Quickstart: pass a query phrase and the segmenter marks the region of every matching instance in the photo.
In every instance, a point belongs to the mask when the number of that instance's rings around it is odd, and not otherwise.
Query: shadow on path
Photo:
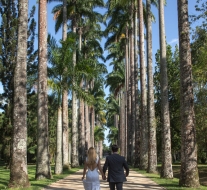
[[[130,170],[129,175],[127,178],[127,182],[124,183],[123,188],[125,190],[149,190],[151,189],[156,190],[164,190],[165,188],[158,185],[150,179],[134,171]],[[81,179],[83,170],[79,170],[74,174],[72,174],[63,179],[51,184],[43,189],[44,190],[84,190],[83,184]],[[109,187],[108,182],[105,181],[101,179],[101,175],[100,178],[101,190],[109,190]]]

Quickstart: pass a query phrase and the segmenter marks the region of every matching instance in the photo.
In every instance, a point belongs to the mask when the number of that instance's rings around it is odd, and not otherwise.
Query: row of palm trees
[[[109,0],[106,4],[108,9],[105,17],[107,25],[106,30],[102,34],[100,24],[102,16],[94,11],[94,7],[103,7],[105,3],[101,0],[86,1],[76,0],[64,0],[53,9],[56,21],[55,31],[63,27],[63,36],[60,46],[50,46],[53,42],[47,40],[47,0],[40,0],[39,4],[38,39],[38,78],[37,83],[38,105],[37,148],[36,179],[51,178],[48,132],[48,114],[47,95],[48,77],[51,77],[50,83],[52,87],[56,86],[59,98],[56,152],[56,160],[55,173],[60,174],[64,167],[69,167],[71,158],[71,167],[76,167],[83,162],[86,151],[90,146],[96,145],[101,156],[103,135],[94,140],[94,133],[99,133],[100,129],[96,125],[102,127],[105,122],[104,117],[105,105],[103,87],[103,75],[107,72],[104,64],[100,63],[103,51],[98,42],[104,34],[108,38],[105,47],[109,52],[107,59],[112,59],[113,71],[107,77],[107,85],[111,87],[112,96],[119,102],[119,112],[113,115],[114,125],[118,130],[118,140],[121,155],[125,156],[130,164],[137,166],[150,172],[156,172],[157,163],[156,136],[152,68],[152,57],[151,22],[153,18],[150,7],[152,3],[159,6],[160,44],[161,79],[162,133],[162,164],[161,177],[168,178],[173,178],[172,164],[168,96],[168,84],[167,77],[165,36],[163,0],[155,1],[146,0],[146,13],[142,1]],[[191,72],[191,66],[188,23],[185,21],[188,17],[187,6],[187,0],[178,0],[180,53],[181,82],[182,146],[181,169],[180,186],[199,186],[197,163],[197,157],[195,137],[195,129]],[[17,63],[14,77],[15,81],[14,86],[15,92],[13,117],[14,119],[12,157],[9,187],[25,187],[29,186],[26,155],[27,144],[26,103],[26,81],[27,75],[26,70],[27,44],[26,44],[28,1],[24,0],[19,0],[19,13],[18,20],[19,26],[18,37]],[[68,107],[68,92],[71,92],[72,100],[71,152],[69,156]],[[147,73],[146,70],[144,40],[144,26],[146,26],[147,36]],[[47,74],[47,64],[48,60],[51,64]],[[138,81],[140,77],[140,93],[138,89]],[[139,69],[137,64],[139,54]],[[113,77],[120,80],[115,81]],[[147,15],[146,20],[143,15]]]
[[[48,84],[52,90],[57,92],[59,105],[58,112],[56,137],[57,141],[56,146],[55,171],[56,174],[62,173],[64,167],[69,168],[70,164],[75,167],[84,161],[87,149],[91,146],[96,145],[97,150],[102,156],[103,134],[103,130],[102,126],[106,122],[104,118],[105,114],[103,110],[105,105],[103,86],[103,74],[107,72],[105,65],[98,61],[102,56],[103,51],[100,45],[101,34],[100,29],[100,25],[96,23],[101,20],[101,15],[93,11],[94,7],[105,5],[101,0],[92,1],[63,1],[63,4],[58,5],[53,9],[56,21],[56,30],[60,29],[61,24],[63,27],[63,37],[59,46],[55,41],[53,37],[47,35],[47,0],[39,1],[38,44],[38,77],[37,81],[38,109],[37,146],[36,169],[35,178],[38,180],[44,178],[52,178],[52,174],[50,166],[49,138],[48,127],[48,104],[47,106]],[[22,40],[18,44],[18,55],[23,65],[17,66],[17,70],[15,73],[15,87],[18,89],[15,91],[14,114],[14,121],[13,142],[15,145],[12,150],[12,154],[11,169],[9,187],[25,187],[29,186],[27,169],[26,149],[27,145],[26,104],[26,63],[27,49],[25,44],[27,40],[25,33],[27,33],[27,21],[28,1],[19,0],[19,13],[23,13],[18,16],[19,24],[26,27],[19,27],[18,38]],[[72,92],[72,129],[70,134],[68,130],[68,92]],[[73,147],[69,151],[69,139]],[[49,61],[49,69],[47,66]],[[94,140],[94,132],[96,135]]]
[[[162,164],[160,176],[164,178],[173,178],[171,144],[170,116],[168,98],[168,81],[166,55],[166,47],[164,17],[164,7],[165,1],[161,0],[157,1],[146,0],[144,5],[143,0],[133,1],[126,1],[122,0],[116,1],[107,1],[108,10],[105,17],[108,19],[106,31],[107,40],[105,46],[109,53],[108,58],[113,66],[113,71],[107,75],[107,84],[110,88],[111,96],[114,96],[119,105],[119,111],[116,112],[113,125],[118,129],[120,151],[121,155],[126,156],[129,163],[140,168],[153,173],[157,172],[156,118],[155,117],[153,86],[152,57],[152,33],[151,24],[154,18],[151,11],[151,5],[157,5],[159,12],[160,55],[160,79],[161,101],[162,144]],[[194,110],[193,102],[191,61],[190,54],[189,29],[188,22],[184,22],[188,17],[188,2],[184,0],[177,0],[179,25],[178,28],[179,33],[180,53],[180,78],[181,82],[180,87],[181,116],[182,146],[180,186],[199,186],[197,163],[197,155],[195,133]],[[146,29],[146,61],[145,58],[145,39],[144,26]],[[138,91],[138,84],[140,84],[140,91]],[[139,56],[139,68],[137,64]],[[124,75],[122,75],[124,69]],[[192,181],[187,179],[193,179]]]

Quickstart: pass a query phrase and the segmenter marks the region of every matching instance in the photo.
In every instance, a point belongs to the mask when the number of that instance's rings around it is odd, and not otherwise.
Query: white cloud
[[[178,39],[173,39],[168,43],[171,44],[178,43]]]

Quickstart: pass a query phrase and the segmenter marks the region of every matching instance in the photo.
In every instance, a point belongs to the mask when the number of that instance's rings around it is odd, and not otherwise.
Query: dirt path
[[[127,178],[127,182],[124,183],[123,188],[125,190],[147,190],[151,189],[156,190],[163,190],[166,188],[161,187],[154,182],[150,179],[134,171],[130,170],[129,175]],[[67,177],[52,184],[44,188],[43,190],[84,190],[82,181],[81,179],[83,170],[80,170],[75,173],[71,175],[67,176]],[[101,190],[109,190],[109,186],[107,181],[101,179],[101,175],[100,178]],[[103,164],[103,160],[102,163],[100,164]]]
[[[127,178],[127,182],[124,183],[123,188],[125,190],[148,190],[150,189],[157,190],[166,189],[162,187],[161,187],[151,180],[136,172],[130,170],[129,176]],[[81,178],[82,176],[82,170],[79,170],[79,171],[57,182],[52,184],[44,189],[45,190],[84,190]],[[104,181],[105,180],[100,180],[101,186],[101,190],[109,190],[108,182]]]

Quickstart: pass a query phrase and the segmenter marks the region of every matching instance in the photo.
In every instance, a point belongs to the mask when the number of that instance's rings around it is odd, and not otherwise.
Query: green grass
[[[146,173],[146,171],[137,169],[138,168],[132,168],[133,170],[138,172],[139,173],[144,175],[144,176],[148,177],[161,186],[166,188],[168,190],[180,190],[184,189],[189,190],[207,190],[207,186],[202,186],[202,185],[198,188],[190,188],[180,187],[179,184],[179,178],[176,177],[180,176],[178,175],[180,167],[177,165],[175,166],[173,166],[174,178],[172,179],[166,179],[160,178],[160,175],[158,174],[154,174]],[[206,171],[206,165],[205,165],[197,167],[199,168],[199,173],[205,171]],[[159,165],[158,168],[158,172],[160,168],[160,166]],[[207,173],[205,173],[206,177],[207,179]]]
[[[31,186],[28,188],[19,188],[15,190],[39,190],[52,183],[64,178],[69,175],[74,173],[80,169],[82,167],[78,168],[73,168],[69,170],[64,170],[63,174],[59,175],[57,175],[53,174],[53,179],[51,179],[35,180],[36,165],[29,165],[28,168],[28,173],[29,179]],[[1,166],[0,169],[0,190],[7,189],[8,189],[8,184],[10,176],[10,170],[5,168]],[[51,166],[51,170],[54,171],[54,166]]]

